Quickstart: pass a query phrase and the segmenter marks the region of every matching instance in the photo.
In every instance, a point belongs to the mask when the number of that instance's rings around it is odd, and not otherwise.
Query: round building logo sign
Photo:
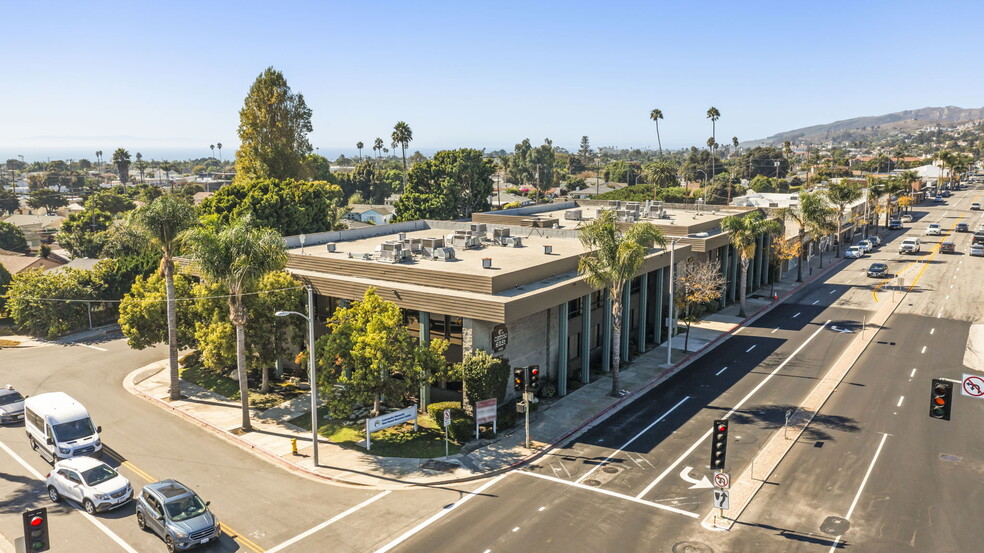
[[[505,324],[501,324],[494,327],[492,333],[492,346],[495,353],[503,351],[506,347],[508,342],[508,330]]]

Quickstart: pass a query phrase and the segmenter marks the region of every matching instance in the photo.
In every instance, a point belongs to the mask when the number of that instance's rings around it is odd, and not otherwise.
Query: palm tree
[[[360,163],[362,160],[362,154],[361,152],[364,146],[363,142],[359,141],[355,144],[359,152],[359,157]]]
[[[733,136],[731,141],[733,146],[735,150],[735,154],[737,157],[739,150],[739,141],[737,137]]]
[[[397,144],[401,146],[403,162],[403,191],[406,192],[407,180],[407,169],[405,151],[409,144],[413,138],[411,129],[405,122],[399,121],[395,126],[391,137],[394,144],[394,151]]]
[[[662,157],[661,141],[660,136],[658,125],[659,120],[664,119],[663,114],[661,110],[656,108],[651,111],[650,115],[650,119],[654,121],[657,134],[658,143],[660,156]]]
[[[837,228],[836,257],[840,257],[840,249],[841,235],[843,227],[843,216],[847,206],[861,198],[863,193],[861,187],[858,183],[849,181],[842,179],[841,181],[831,183],[827,188],[826,195],[831,204],[836,208],[837,216],[836,224]]]
[[[791,220],[797,224],[797,231],[798,241],[801,247],[799,262],[797,268],[797,282],[802,282],[802,267],[805,250],[804,245],[807,232],[817,215],[825,210],[829,211],[826,201],[820,194],[804,191],[799,193],[799,200],[797,204],[789,207],[780,209],[777,213],[783,221]]]
[[[781,227],[780,222],[775,219],[766,219],[761,211],[756,210],[744,215],[735,215],[726,217],[722,220],[721,229],[729,233],[731,245],[738,251],[741,267],[741,273],[739,291],[739,317],[746,318],[746,297],[747,275],[749,265],[756,253],[756,243],[757,237],[763,234],[775,234],[779,232]]]
[[[189,232],[188,241],[192,255],[201,273],[207,280],[225,285],[229,293],[228,302],[231,323],[235,326],[237,358],[237,368],[242,408],[242,431],[250,431],[248,384],[246,363],[245,330],[247,315],[243,300],[245,295],[254,292],[261,277],[269,272],[284,269],[288,258],[281,235],[274,230],[255,227],[251,216],[247,215],[226,228],[200,227]]]
[[[588,284],[597,289],[608,289],[611,295],[613,332],[612,363],[612,397],[619,397],[619,376],[622,322],[622,300],[624,288],[636,274],[644,261],[648,249],[656,245],[665,247],[666,241],[662,231],[654,225],[647,222],[634,224],[624,233],[617,225],[614,211],[607,210],[600,213],[596,219],[579,230],[579,238],[583,245],[591,251],[580,258],[578,270]]]
[[[174,269],[173,259],[184,233],[195,225],[197,221],[194,206],[172,194],[167,194],[159,197],[149,204],[134,211],[129,220],[131,227],[144,237],[151,247],[160,250],[161,254],[160,270],[164,277],[166,285],[168,340],[170,376],[170,399],[174,401],[180,398],[178,363],[177,318],[175,302]]]
[[[209,146],[212,152],[212,156],[214,159],[215,155],[215,146],[214,144]]]
[[[678,184],[677,173],[677,167],[668,161],[656,161],[645,165],[646,177],[649,183],[653,185],[654,189],[654,197],[658,197],[657,191],[661,188],[665,188],[674,186]]]
[[[222,158],[221,153],[222,145],[219,141],[218,143],[217,141],[216,146],[219,152],[219,160],[221,164]]]
[[[712,144],[716,145],[716,122],[720,117],[721,114],[717,108],[713,106],[707,110],[706,115],[707,118],[711,119],[712,123],[712,139],[710,144],[709,142],[709,148]],[[712,164],[712,170],[711,179],[715,174],[715,157],[713,149],[711,152]]]
[[[138,175],[142,184],[144,181],[144,170],[146,169],[147,163],[143,161],[143,157],[141,153],[137,152],[135,156],[136,161],[134,165],[138,172]]]
[[[384,143],[382,138],[377,137],[374,142],[373,149],[377,152],[376,157],[377,155],[377,162],[381,161],[380,157],[384,147]]]
[[[130,153],[123,148],[119,148],[114,151],[112,159],[113,164],[115,165],[119,173],[119,178],[125,189],[129,179]]]
[[[174,191],[174,187],[173,183],[170,178],[169,174],[174,168],[173,164],[167,160],[163,160],[159,165],[159,169],[165,172],[165,176],[166,182],[170,187],[170,192],[173,193]]]
[[[907,190],[908,185],[899,178],[892,177],[881,179],[873,179],[869,181],[869,188],[877,199],[878,198],[885,195],[884,213],[885,211],[885,226],[888,226],[892,210],[893,198],[895,195]]]

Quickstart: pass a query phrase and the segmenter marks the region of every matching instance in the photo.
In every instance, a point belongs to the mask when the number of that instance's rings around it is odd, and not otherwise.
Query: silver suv
[[[142,530],[150,529],[164,540],[169,552],[182,551],[217,540],[221,534],[220,524],[208,508],[209,503],[204,501],[193,491],[176,480],[170,479],[146,485],[136,501],[136,514],[138,526]]]

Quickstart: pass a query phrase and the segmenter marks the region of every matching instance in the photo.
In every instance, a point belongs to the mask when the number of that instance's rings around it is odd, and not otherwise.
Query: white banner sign
[[[366,419],[366,443],[367,451],[371,446],[370,433],[410,421],[414,421],[414,431],[417,431],[417,409],[415,405],[410,407],[373,418]]]

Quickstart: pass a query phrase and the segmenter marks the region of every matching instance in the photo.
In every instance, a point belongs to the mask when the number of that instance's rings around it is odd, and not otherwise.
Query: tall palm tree
[[[159,169],[165,172],[165,176],[166,182],[170,187],[170,192],[173,193],[174,191],[174,187],[173,183],[170,178],[169,174],[174,168],[173,164],[167,160],[163,160],[159,165]]]
[[[112,161],[119,173],[120,180],[125,190],[129,179],[130,153],[123,148],[117,148],[113,154]]]
[[[361,152],[364,146],[363,142],[361,141],[356,142],[356,146],[359,152],[359,157],[360,163],[362,160],[362,154]]]
[[[650,119],[654,121],[657,134],[658,143],[660,156],[662,157],[661,141],[660,136],[658,124],[659,120],[663,119],[663,113],[660,109],[656,108],[651,111],[650,115]]]
[[[853,182],[842,179],[841,181],[829,184],[826,191],[826,196],[832,205],[836,209],[837,217],[836,222],[838,239],[836,241],[836,257],[840,257],[841,234],[843,227],[843,216],[847,206],[861,198],[863,194],[862,188],[857,182]]]
[[[713,106],[707,110],[706,115],[707,118],[711,119],[712,123],[712,137],[711,143],[716,145],[716,122],[721,116],[720,112],[717,108]],[[711,179],[716,174],[715,169],[715,158],[714,151],[713,148],[711,152],[712,164],[712,170]]]
[[[129,220],[130,226],[143,236],[153,249],[159,249],[161,253],[160,270],[164,277],[166,285],[168,340],[170,376],[170,391],[169,396],[172,401],[180,399],[178,363],[177,320],[175,301],[174,272],[174,256],[180,244],[183,234],[195,225],[197,220],[194,206],[172,194],[167,194],[159,197],[149,204],[134,211]]]
[[[738,251],[741,267],[741,273],[739,289],[739,317],[746,318],[746,298],[747,274],[749,265],[756,253],[756,243],[757,237],[763,234],[775,234],[779,232],[781,227],[780,222],[775,219],[766,219],[761,211],[756,210],[744,215],[735,215],[726,217],[722,220],[721,227],[723,231],[728,232],[731,244]]]
[[[143,172],[147,165],[147,163],[143,161],[143,157],[141,153],[137,152],[135,156],[136,161],[134,165],[138,172],[138,177],[140,178],[140,182],[143,183],[144,181],[144,176]]]
[[[600,290],[608,289],[611,295],[613,332],[612,363],[612,397],[619,397],[619,376],[622,322],[622,298],[625,287],[636,274],[644,261],[648,249],[656,245],[665,247],[666,241],[661,229],[650,223],[635,223],[625,233],[618,228],[614,211],[608,210],[601,212],[595,220],[580,229],[579,234],[580,241],[590,252],[580,257],[578,270],[588,284]]]
[[[215,144],[219,152],[219,160],[221,164],[222,158],[221,152],[222,146],[222,144],[219,142]]]
[[[212,152],[212,156],[214,159],[215,155],[215,145],[213,144],[209,146]]]
[[[908,185],[900,179],[895,177],[888,177],[890,178],[874,179],[869,180],[869,188],[876,198],[885,197],[884,211],[885,213],[885,225],[887,228],[891,215],[894,196],[907,190]]]
[[[943,178],[946,168],[954,158],[953,154],[947,150],[939,150],[933,157],[933,159],[939,162],[940,169],[939,176],[937,183],[937,189],[941,188]]]
[[[250,422],[245,340],[245,329],[247,314],[243,300],[245,295],[254,292],[261,277],[269,272],[284,269],[288,258],[281,235],[274,230],[255,227],[251,216],[247,215],[226,228],[200,227],[189,232],[188,241],[192,255],[201,273],[207,280],[225,285],[229,293],[228,302],[231,323],[235,326],[237,358],[237,367],[242,409],[242,429],[249,432],[252,428]]]
[[[374,142],[373,149],[377,152],[376,157],[377,155],[377,162],[381,161],[380,157],[384,147],[384,143],[382,138],[377,137]]]
[[[391,137],[394,144],[394,151],[396,143],[401,146],[403,163],[403,191],[406,192],[407,180],[407,169],[405,151],[409,144],[413,138],[411,129],[405,122],[399,121],[395,126]]]
[[[799,195],[799,200],[797,204],[789,207],[780,209],[777,213],[783,221],[794,221],[797,225],[797,231],[798,241],[801,247],[797,272],[797,282],[802,282],[802,269],[805,250],[804,246],[807,233],[810,228],[812,220],[817,218],[818,213],[830,210],[821,194],[802,191]]]
[[[737,137],[733,136],[731,141],[735,151],[735,155],[737,156],[739,151],[739,141]]]

